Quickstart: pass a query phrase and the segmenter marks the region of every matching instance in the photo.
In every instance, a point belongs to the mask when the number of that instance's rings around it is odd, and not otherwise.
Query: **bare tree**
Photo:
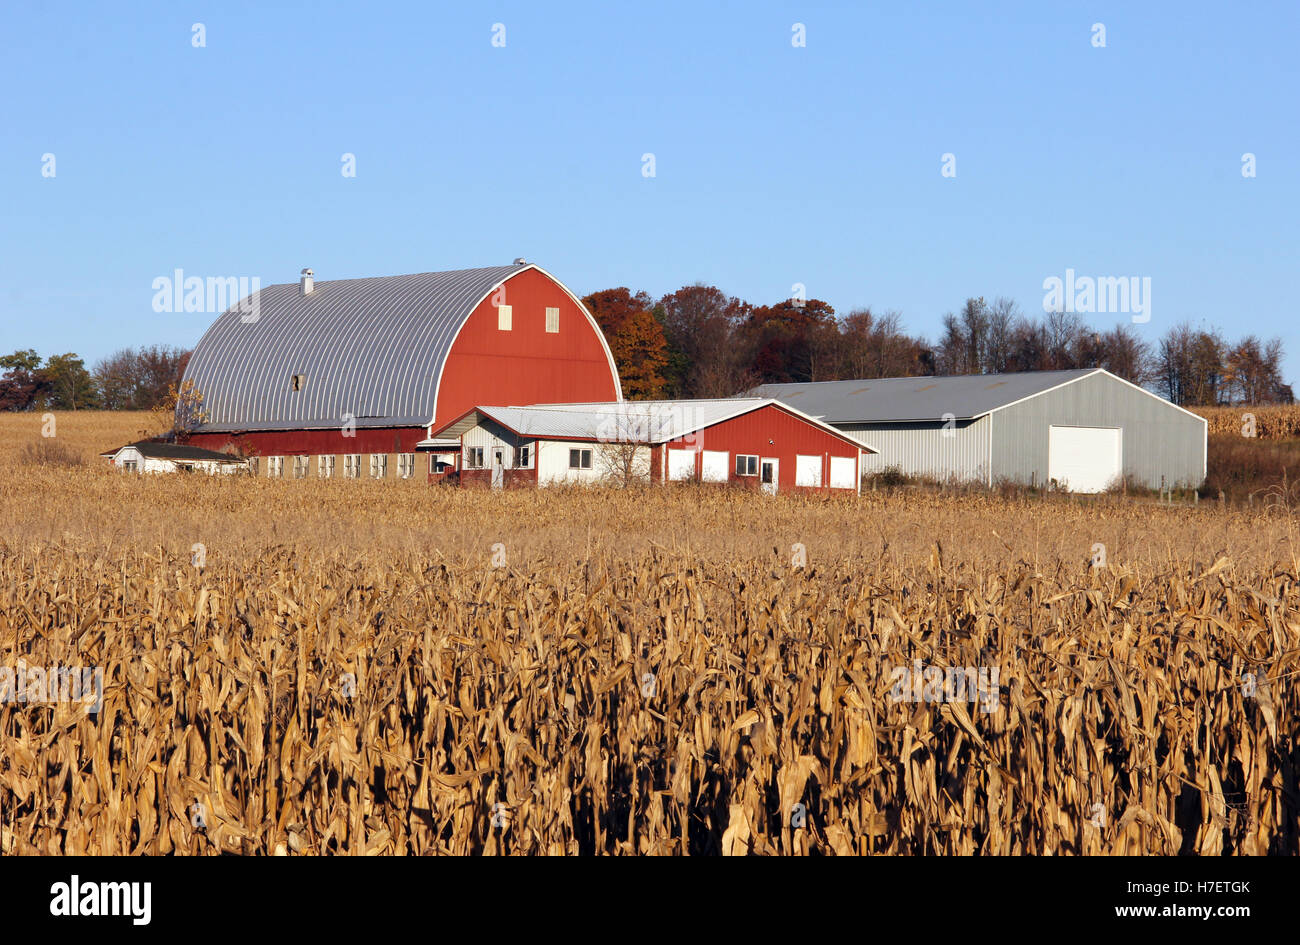
[[[608,484],[623,488],[631,485],[648,482],[650,477],[649,460],[649,447],[643,443],[629,440],[599,443],[596,450],[596,467],[602,480]]]

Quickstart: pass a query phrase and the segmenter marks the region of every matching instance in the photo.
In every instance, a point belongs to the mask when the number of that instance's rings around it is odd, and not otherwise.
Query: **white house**
[[[211,474],[229,474],[248,470],[248,461],[231,455],[188,445],[162,442],[141,441],[99,454],[125,472],[150,473],[168,473],[188,471],[196,471]]]

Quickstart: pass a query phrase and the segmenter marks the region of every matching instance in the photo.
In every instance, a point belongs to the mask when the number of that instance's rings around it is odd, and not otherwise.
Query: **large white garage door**
[[[726,482],[729,478],[730,468],[729,464],[730,456],[729,452],[704,450],[702,454],[701,465],[701,477],[703,482]]]
[[[668,449],[668,480],[691,480],[695,478],[696,455],[694,450],[680,450]]]
[[[1092,493],[1104,491],[1122,474],[1122,430],[1117,428],[1102,428],[1051,426],[1049,433],[1049,478],[1073,492]]]

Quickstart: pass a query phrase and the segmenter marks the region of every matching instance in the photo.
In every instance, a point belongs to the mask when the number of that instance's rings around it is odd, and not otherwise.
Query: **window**
[[[267,473],[268,477],[275,478],[283,477],[284,456],[272,456],[267,458]]]
[[[592,449],[570,449],[569,454],[569,469],[590,469],[592,465]]]
[[[737,476],[754,476],[758,475],[758,465],[759,457],[755,455],[748,455],[738,454],[736,458],[735,471]]]
[[[124,470],[128,472],[136,472],[138,469],[138,462],[135,460],[128,460],[123,463]]]
[[[465,464],[466,468],[483,468],[484,464],[484,449],[481,447],[467,447],[465,451]]]
[[[305,374],[295,374],[291,376],[291,392],[299,392],[304,389],[306,380]]]
[[[334,473],[336,456],[332,455],[323,455],[318,458],[318,473],[320,478],[332,478]]]
[[[249,470],[253,476],[258,476],[260,469],[260,461],[258,457],[250,457],[248,461],[248,466]]]
[[[559,333],[559,307],[547,307],[545,310],[545,331],[548,333]]]
[[[370,454],[370,474],[371,478],[385,478],[387,469],[387,454]]]
[[[360,454],[348,454],[344,456],[344,478],[354,479],[360,477],[361,459]]]
[[[306,455],[295,455],[293,458],[293,478],[298,479],[306,478],[308,474],[310,461],[310,457]]]
[[[498,305],[498,329],[504,331],[509,331],[512,327],[512,306],[508,305]]]
[[[531,445],[524,445],[518,447],[516,451],[516,464],[517,468],[531,468],[532,458]]]
[[[402,479],[408,479],[413,476],[415,469],[415,453],[402,453],[398,455],[398,476]]]

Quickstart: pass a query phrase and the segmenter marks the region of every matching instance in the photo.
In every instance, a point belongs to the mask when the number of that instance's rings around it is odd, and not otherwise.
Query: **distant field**
[[[149,411],[82,411],[54,411],[54,439],[88,461],[96,461],[98,453],[142,438],[142,432],[154,429],[157,425]],[[0,463],[15,461],[27,444],[40,440],[47,424],[45,412],[0,412]]]
[[[1204,407],[1191,408],[1192,412],[1206,418],[1210,435],[1248,436],[1253,432],[1255,438],[1266,440],[1300,440],[1300,405],[1275,405],[1274,406]]]
[[[104,669],[104,708],[96,720],[76,706],[0,703],[0,853],[806,853],[1300,853],[1297,783],[1300,558],[1294,513],[1280,504],[1168,506],[1113,497],[1028,499],[893,492],[838,498],[774,497],[705,488],[500,493],[347,481],[125,476],[96,464],[73,468],[0,461],[0,667],[80,664]],[[60,414],[58,435],[88,454],[133,438],[136,418]],[[12,460],[39,417],[0,416],[0,455]],[[988,681],[974,703],[959,671]],[[895,684],[919,666],[918,686]]]

